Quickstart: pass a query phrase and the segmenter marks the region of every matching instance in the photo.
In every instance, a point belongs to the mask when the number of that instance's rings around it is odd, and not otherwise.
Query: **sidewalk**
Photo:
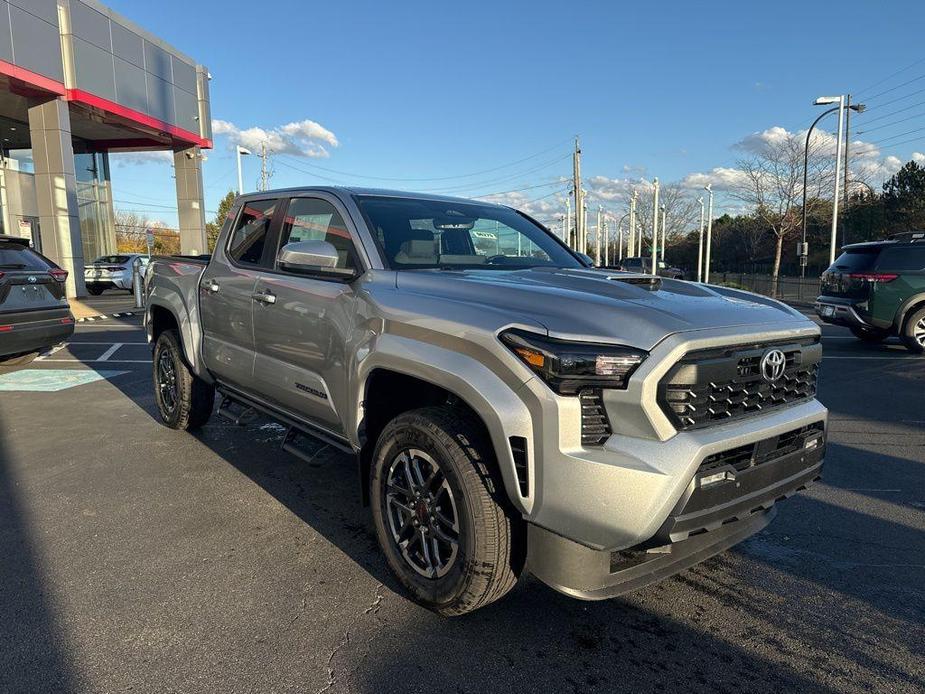
[[[127,315],[141,315],[145,309],[134,307],[134,297],[126,292],[118,292],[114,291],[95,297],[68,300],[76,321],[81,322],[112,317],[123,317]]]

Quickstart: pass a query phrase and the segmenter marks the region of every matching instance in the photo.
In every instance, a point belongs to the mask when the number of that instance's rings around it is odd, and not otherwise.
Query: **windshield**
[[[539,266],[581,268],[582,264],[563,246],[544,229],[509,208],[475,203],[453,202],[370,196],[358,196],[356,200],[389,267],[398,270],[434,268],[459,269],[473,268],[492,269],[520,269]]]

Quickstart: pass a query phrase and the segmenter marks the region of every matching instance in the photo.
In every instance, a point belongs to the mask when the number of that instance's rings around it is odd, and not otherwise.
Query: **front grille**
[[[586,446],[591,445],[601,445],[611,434],[611,428],[603,402],[601,389],[584,389],[579,394],[582,415],[581,426],[582,444]]]
[[[801,402],[815,397],[821,349],[817,339],[800,342],[754,346],[691,353],[679,362],[662,381],[659,388],[659,404],[678,430],[688,430],[722,423],[745,416],[762,413],[784,406]],[[767,382],[760,373],[760,363],[763,356],[773,346],[784,352],[786,362],[784,374],[777,381]]]
[[[805,442],[824,433],[824,426],[821,421],[810,425],[795,429],[780,435],[711,455],[705,458],[698,469],[702,473],[708,473],[729,466],[740,472],[751,467],[781,458],[804,448]]]

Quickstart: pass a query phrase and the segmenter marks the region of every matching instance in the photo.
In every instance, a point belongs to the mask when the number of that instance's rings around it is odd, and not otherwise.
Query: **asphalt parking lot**
[[[466,618],[445,621],[407,601],[387,572],[358,497],[353,463],[332,448],[318,444],[309,464],[278,450],[284,430],[262,419],[241,429],[215,416],[198,436],[167,430],[155,421],[148,348],[137,316],[80,324],[71,344],[22,369],[0,369],[0,692],[483,692],[494,691],[913,692],[925,688],[925,359],[910,356],[897,342],[864,346],[842,329],[825,327],[820,399],[831,409],[829,448],[823,482],[785,502],[771,527],[733,550],[662,583],[607,603],[576,602],[527,577],[508,598]]]

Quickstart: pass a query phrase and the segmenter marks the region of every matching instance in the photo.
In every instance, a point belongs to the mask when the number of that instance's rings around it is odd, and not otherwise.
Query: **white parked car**
[[[118,254],[99,257],[85,267],[84,278],[88,292],[93,295],[99,295],[107,288],[114,288],[132,291],[132,267],[136,257],[141,259],[141,273],[143,278],[149,262],[148,255],[136,254]]]

